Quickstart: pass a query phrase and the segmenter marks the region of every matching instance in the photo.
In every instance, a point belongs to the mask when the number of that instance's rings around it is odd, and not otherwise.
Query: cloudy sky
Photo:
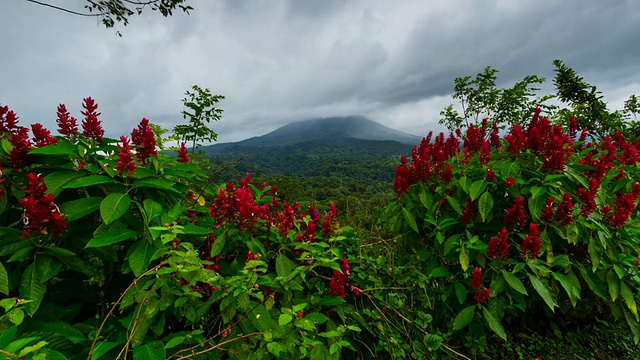
[[[54,130],[56,105],[64,102],[75,117],[80,118],[82,97],[91,96],[97,100],[108,137],[128,134],[143,116],[169,129],[182,121],[180,114],[184,92],[196,83],[226,97],[220,105],[225,111],[221,121],[213,125],[223,143],[263,134],[289,122],[315,117],[360,114],[393,128],[420,136],[437,129],[440,110],[449,103],[455,77],[476,74],[489,65],[499,70],[498,79],[501,86],[509,86],[532,73],[547,78],[547,90],[552,90],[553,59],[560,59],[603,92],[612,109],[620,108],[630,94],[640,94],[640,4],[635,0],[542,0],[532,1],[492,0],[403,1],[349,0],[191,0],[194,11],[189,15],[178,13],[168,19],[149,11],[132,18],[128,27],[118,26],[121,37],[92,18],[71,15],[22,0],[0,0],[0,102],[17,112],[23,123],[41,122]],[[82,11],[84,0],[48,0],[52,4]]]

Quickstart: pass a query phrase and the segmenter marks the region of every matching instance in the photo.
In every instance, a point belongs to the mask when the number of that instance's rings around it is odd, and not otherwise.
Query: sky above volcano
[[[220,143],[261,135],[293,121],[330,116],[363,115],[386,126],[419,136],[438,129],[439,112],[451,102],[454,78],[479,73],[488,65],[498,70],[498,85],[509,86],[533,73],[545,78],[544,92],[552,91],[553,59],[560,59],[602,92],[611,109],[619,109],[631,94],[640,94],[640,6],[633,0],[446,1],[306,0],[239,1],[235,0],[197,0],[188,2],[195,8],[190,15],[178,12],[168,19],[148,10],[130,19],[130,25],[107,29],[94,18],[76,16],[21,0],[0,0],[0,102],[17,112],[23,125],[39,122],[55,130],[56,106],[62,102],[79,120],[82,98],[90,95],[98,102],[107,136],[114,137],[129,133],[144,116],[168,129],[184,121],[180,114],[185,91],[195,84],[227,97],[218,105],[224,109],[223,119],[211,126],[218,132]],[[53,4],[83,12],[83,0],[49,0]]]

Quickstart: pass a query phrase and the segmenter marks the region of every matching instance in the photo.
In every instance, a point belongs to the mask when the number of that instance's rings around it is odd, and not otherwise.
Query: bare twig
[[[61,11],[69,13],[75,15],[89,17],[97,17],[106,15],[106,13],[84,13],[78,12],[65,8],[54,5],[47,3],[35,0],[25,0],[28,2],[34,3],[43,6],[55,9]]]

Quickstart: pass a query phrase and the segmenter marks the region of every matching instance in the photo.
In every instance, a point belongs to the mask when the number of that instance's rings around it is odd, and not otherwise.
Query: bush
[[[575,120],[571,119],[568,131],[542,117],[539,108],[526,128],[514,124],[509,134],[501,137],[497,128],[487,129],[486,120],[481,124],[470,125],[464,137],[460,131],[447,137],[441,133],[431,142],[431,134],[414,148],[410,163],[405,156],[397,168],[394,187],[399,199],[390,205],[380,219],[399,239],[394,257],[396,265],[408,272],[406,286],[414,292],[422,289],[428,295],[417,299],[416,308],[430,309],[434,319],[429,328],[433,332],[462,339],[466,345],[481,350],[485,347],[489,329],[500,338],[507,340],[505,325],[520,324],[533,328],[543,322],[545,326],[562,316],[566,320],[577,319],[579,315],[609,312],[617,320],[622,319],[628,324],[637,342],[640,335],[636,297],[640,287],[638,272],[640,266],[638,204],[640,174],[638,167],[640,145],[625,141],[618,133],[599,139],[590,139],[586,130],[578,134]]]
[[[38,123],[28,129],[19,125],[15,112],[0,106],[0,120],[2,173],[0,179],[0,293],[7,295],[0,303],[5,312],[0,318],[0,352],[9,358],[79,358],[106,359],[125,358],[144,359],[309,357],[314,358],[338,358],[353,349],[354,334],[360,331],[353,316],[352,302],[361,292],[351,280],[350,264],[344,250],[354,242],[352,229],[338,226],[336,207],[322,214],[313,208],[279,202],[276,188],[265,184],[254,187],[249,174],[237,185],[230,183],[214,189],[200,167],[190,162],[184,143],[176,158],[156,151],[155,135],[147,119],[143,119],[129,138],[123,136],[118,140],[104,138],[95,101],[85,98],[81,130],[62,104],[58,109],[59,136],[54,137]]]

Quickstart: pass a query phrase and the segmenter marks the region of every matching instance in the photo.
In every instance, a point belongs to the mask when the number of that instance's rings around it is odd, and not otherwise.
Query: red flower
[[[56,121],[59,127],[58,132],[61,134],[69,137],[74,136],[78,133],[77,120],[73,117],[71,117],[64,104],[59,104],[57,111],[57,119]]]
[[[532,222],[530,225],[530,231],[528,235],[526,235],[524,240],[520,248],[520,252],[522,253],[523,257],[531,259],[536,259],[540,255],[541,251],[541,240],[539,234],[539,230],[537,224]]]
[[[84,98],[82,106],[85,110],[81,112],[86,118],[82,121],[83,135],[88,138],[93,138],[99,140],[103,138],[104,134],[104,130],[102,129],[100,120],[97,118],[102,114],[95,111],[99,107],[91,97]]]
[[[488,258],[504,261],[508,260],[509,256],[508,232],[506,228],[503,228],[498,235],[498,238],[494,237],[490,239],[488,246],[487,253],[486,252]]]
[[[491,290],[492,289],[487,288],[483,288],[482,290],[478,292],[476,296],[473,298],[479,303],[485,303],[490,298]]]
[[[32,233],[47,234],[49,229],[55,236],[60,237],[66,228],[66,220],[60,212],[58,207],[54,202],[54,198],[53,194],[45,194],[47,188],[43,180],[36,173],[28,173],[28,187],[24,192],[28,195],[18,202],[24,209],[23,221],[24,225],[24,229],[21,233],[22,238],[28,238]]]
[[[552,197],[548,198],[541,214],[540,220],[548,225],[551,221],[555,215],[555,211],[554,207],[555,197]]]
[[[31,164],[32,156],[27,154],[28,151],[32,149],[32,145],[29,139],[28,129],[21,127],[16,129],[16,132],[9,138],[9,142],[13,145],[13,147],[9,154],[9,163],[13,169],[22,169],[27,166]]]
[[[15,133],[23,127],[17,125],[18,121],[18,117],[16,116],[15,112],[11,110],[6,106],[0,106],[0,134],[7,132]]]
[[[515,201],[511,207],[507,210],[504,216],[504,220],[503,221],[505,225],[514,225],[518,228],[523,228],[526,224],[526,214],[524,210],[524,196],[519,196]]]
[[[129,140],[125,136],[121,136],[120,139],[122,141],[122,145],[119,144],[117,145],[120,150],[118,154],[118,160],[117,164],[116,169],[121,176],[125,176],[129,175],[134,172],[136,168],[131,151]]]
[[[555,214],[554,219],[560,223],[560,225],[568,225],[573,223],[573,214],[572,216],[573,207],[572,196],[566,192],[563,196],[562,200],[558,206]]]
[[[495,175],[496,175],[494,170],[492,169],[488,169],[486,173],[486,179],[487,181],[491,181],[495,180]]]
[[[185,142],[182,142],[180,148],[180,149],[177,155],[178,157],[178,162],[181,163],[187,163],[189,162],[189,158]]]
[[[37,147],[41,147],[57,143],[59,141],[55,137],[51,136],[51,132],[38,123],[36,123],[31,125],[33,136],[33,140]]]
[[[155,135],[153,131],[149,125],[149,119],[143,118],[138,126],[138,128],[133,130],[131,134],[132,143],[137,146],[136,152],[136,156],[140,163],[144,165],[147,161],[152,155],[157,158],[157,153]]]
[[[470,287],[473,289],[476,294],[474,298],[478,303],[483,303],[485,302],[490,298],[491,290],[483,286],[483,282],[482,277],[483,277],[482,268],[476,267],[472,273],[471,279],[471,283]]]
[[[482,144],[481,153],[480,151],[479,160],[479,164],[482,166],[488,164],[491,160],[491,155],[489,142],[485,139]]]
[[[515,183],[515,179],[512,177],[507,177],[505,181],[505,186],[510,187],[512,187]]]
[[[469,196],[467,203],[462,210],[462,216],[461,221],[467,225],[471,222],[473,214],[474,216],[476,209],[476,208],[474,203]]]

